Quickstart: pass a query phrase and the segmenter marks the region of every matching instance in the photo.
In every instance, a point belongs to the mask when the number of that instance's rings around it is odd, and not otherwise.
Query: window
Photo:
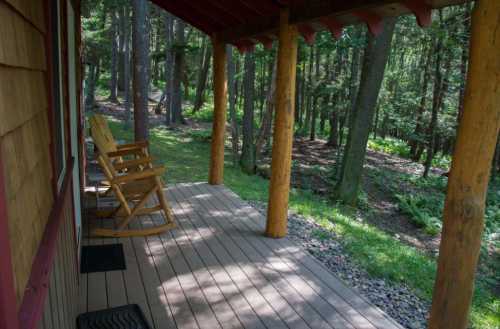
[[[60,7],[59,0],[52,0],[50,8],[51,12],[51,37],[52,82],[52,102],[53,112],[52,110],[53,130],[52,134],[54,151],[54,164],[58,188],[60,190],[65,171],[65,124],[64,111],[62,74],[61,47],[61,40]]]

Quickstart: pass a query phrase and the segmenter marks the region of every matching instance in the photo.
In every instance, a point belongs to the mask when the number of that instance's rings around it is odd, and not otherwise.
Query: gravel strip
[[[362,295],[389,315],[404,327],[410,329],[421,329],[426,328],[427,317],[430,304],[417,297],[409,288],[402,284],[397,284],[388,283],[384,280],[371,277],[367,272],[363,270],[350,259],[348,254],[344,251],[339,238],[334,232],[327,230],[309,218],[289,212],[288,237],[289,239],[301,245],[312,255],[322,263],[332,272],[349,286],[356,289]],[[263,203],[250,201],[249,204],[265,215],[267,206]]]

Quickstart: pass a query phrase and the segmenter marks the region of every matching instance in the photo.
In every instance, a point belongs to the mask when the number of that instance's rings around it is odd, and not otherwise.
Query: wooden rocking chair
[[[136,171],[153,167],[152,163],[153,159],[149,156],[148,145],[147,141],[124,144],[121,145],[116,142],[110,130],[106,120],[102,115],[94,114],[89,118],[90,128],[90,132],[95,145],[101,154],[105,154],[109,157],[114,168],[117,172],[130,171]],[[98,184],[105,190],[99,192],[99,187],[93,192],[87,192],[99,196],[108,196],[112,190],[108,181],[103,180]],[[122,164],[127,161],[127,164]]]
[[[118,224],[117,229],[111,229],[99,228],[92,230],[91,235],[95,236],[112,237],[119,237],[142,236],[158,234],[175,226],[171,210],[165,197],[163,190],[163,185],[159,178],[165,171],[165,167],[152,167],[143,169],[140,171],[134,171],[118,172],[108,156],[100,151],[97,159],[104,172],[105,175],[110,184],[110,188],[114,193],[120,205],[114,209],[100,213],[100,217],[115,217],[122,218]],[[144,229],[127,229],[129,223],[135,217],[141,215],[149,214],[158,211],[163,214],[164,224]],[[120,168],[134,167],[140,160],[135,160],[125,161],[120,164]],[[155,205],[146,205],[152,201],[157,201]],[[157,200],[153,197],[156,195]]]

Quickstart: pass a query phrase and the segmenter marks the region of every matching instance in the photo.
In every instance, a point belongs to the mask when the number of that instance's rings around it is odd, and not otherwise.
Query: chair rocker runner
[[[106,177],[110,184],[110,188],[115,195],[120,205],[104,215],[122,218],[118,224],[117,229],[107,229],[99,228],[92,230],[91,235],[95,236],[112,237],[119,237],[142,236],[158,234],[175,226],[171,211],[163,191],[163,186],[159,177],[165,171],[164,167],[154,167],[145,169],[141,171],[121,173],[117,172],[106,154],[99,153],[98,157],[98,161],[103,170]],[[144,229],[127,229],[129,223],[136,216],[148,214],[159,211],[163,212],[164,224]],[[152,206],[146,205],[151,201],[155,201],[155,195],[157,200],[157,204]]]

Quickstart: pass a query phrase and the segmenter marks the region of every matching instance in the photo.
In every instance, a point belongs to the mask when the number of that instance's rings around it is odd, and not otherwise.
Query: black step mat
[[[81,273],[86,273],[101,272],[119,270],[125,270],[126,266],[122,244],[109,244],[105,245],[82,246],[81,263]]]
[[[78,316],[77,321],[77,328],[80,329],[151,329],[151,327],[148,323],[140,307],[136,304],[127,305],[103,310],[85,313]]]

